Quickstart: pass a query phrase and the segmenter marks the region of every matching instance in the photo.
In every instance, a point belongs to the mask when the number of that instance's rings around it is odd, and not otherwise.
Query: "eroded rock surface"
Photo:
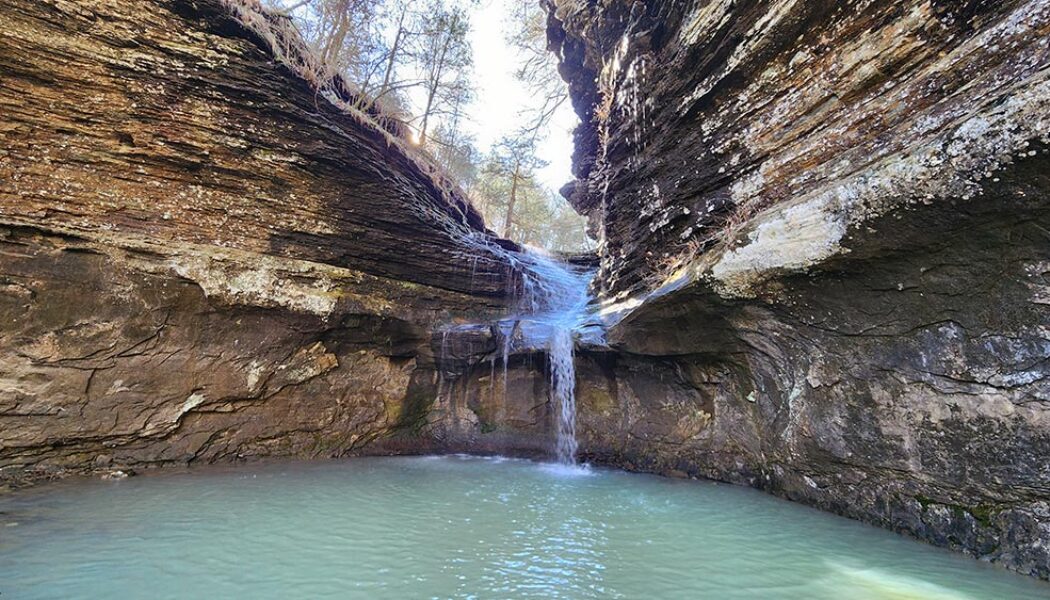
[[[1046,298],[1050,185],[1046,133],[1050,128],[1050,4],[1040,0],[964,3],[909,0],[890,2],[599,2],[556,0],[551,5],[550,35],[584,124],[577,133],[576,174],[581,178],[565,190],[601,236],[599,285],[612,324],[601,370],[583,368],[580,392],[584,452],[605,462],[670,473],[700,475],[753,486],[1001,563],[1022,572],[1050,578],[1050,379],[1050,318]]]
[[[240,25],[219,0],[91,1],[5,2],[0,64],[5,84],[0,96],[4,145],[0,165],[0,209],[5,220],[90,233],[107,232],[224,247],[329,264],[464,293],[502,297],[506,292],[505,265],[495,257],[458,243],[450,228],[484,233],[481,218],[456,190],[438,185],[424,160],[409,153],[361,117],[342,113],[270,54],[265,41]]]
[[[373,439],[419,430],[439,391],[429,335],[438,322],[492,317],[505,309],[510,268],[493,248],[514,247],[492,237],[458,191],[441,183],[420,158],[360,115],[340,111],[272,56],[264,39],[244,28],[218,0],[95,1],[35,0],[0,5],[0,113],[0,448],[0,474],[5,481],[27,481],[75,472],[273,456],[335,456],[360,451]]]
[[[633,292],[662,281],[684,262],[706,253],[712,263],[704,274],[729,294],[749,295],[766,276],[815,264],[849,248],[848,234],[866,221],[910,203],[970,198],[980,191],[979,181],[1002,164],[1030,151],[1029,143],[1049,131],[1050,5],[1043,0],[956,3],[922,0],[823,2],[752,0],[741,2],[599,2],[552,0],[552,39],[559,48],[581,120],[574,171],[582,178],[571,189],[570,199],[603,235],[601,286],[607,295]]]

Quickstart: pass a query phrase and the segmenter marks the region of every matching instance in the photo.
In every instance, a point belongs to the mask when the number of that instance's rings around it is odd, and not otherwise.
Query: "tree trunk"
[[[445,162],[444,166],[447,171],[451,169],[452,160],[454,156],[458,151],[456,147],[456,140],[458,136],[458,132],[459,120],[461,115],[460,106],[458,99],[455,105],[454,104],[451,120],[448,126],[448,138],[445,142],[448,148],[445,154]]]
[[[424,111],[420,128],[419,143],[421,146],[426,144],[427,139],[427,130],[429,117],[432,110],[433,102],[436,95],[436,86],[432,86],[428,88],[428,94],[426,106]]]
[[[398,27],[386,67],[383,83],[376,97],[377,100],[383,97],[389,90],[398,52],[399,52],[401,40],[404,33],[404,22],[407,11],[407,6],[403,6],[399,19]]]
[[[516,162],[512,179],[512,184],[509,201],[502,234],[504,238],[509,239],[510,233],[510,229],[513,223],[513,214],[515,206],[521,165],[520,162]]]
[[[328,41],[322,54],[322,58],[323,66],[330,72],[325,74],[327,76],[335,73],[339,71],[338,59],[349,31],[350,24],[349,9],[350,11],[349,0],[345,0],[338,4],[339,20],[333,35]]]
[[[427,101],[421,124],[419,141],[420,145],[425,145],[427,138],[427,129],[429,120],[444,71],[444,65],[445,59],[452,41],[452,33],[446,33],[444,43],[440,54],[437,61],[431,70],[431,75],[429,84]]]

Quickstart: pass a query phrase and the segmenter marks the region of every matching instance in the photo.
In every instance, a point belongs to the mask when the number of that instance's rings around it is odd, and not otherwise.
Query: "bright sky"
[[[530,94],[514,76],[517,64],[516,52],[506,41],[510,29],[508,22],[513,3],[524,0],[482,0],[472,19],[471,39],[474,55],[475,80],[477,85],[477,99],[471,112],[470,132],[475,135],[480,149],[485,152],[501,136],[512,132],[520,126],[520,113],[527,108]],[[565,102],[554,117],[548,135],[539,144],[538,155],[550,164],[538,173],[540,181],[555,191],[571,180],[572,131],[578,120],[569,103]]]

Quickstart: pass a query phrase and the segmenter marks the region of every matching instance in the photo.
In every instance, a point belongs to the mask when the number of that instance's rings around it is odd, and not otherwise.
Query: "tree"
[[[393,4],[393,11],[397,16],[397,24],[393,41],[386,57],[383,81],[376,93],[376,100],[378,101],[385,97],[393,89],[395,73],[402,57],[405,53],[404,49],[409,32],[406,27],[406,18],[408,17],[409,7],[407,0],[402,0]]]
[[[455,122],[450,120],[439,124],[433,131],[429,139],[428,148],[439,165],[444,168],[447,175],[465,191],[470,194],[476,184],[482,160],[473,138],[459,131]]]
[[[469,31],[469,18],[464,9],[458,6],[448,7],[440,0],[431,0],[419,17],[417,27],[418,35],[414,49],[413,58],[420,72],[420,79],[424,94],[422,112],[419,116],[420,124],[418,128],[420,145],[426,143],[431,122],[470,89],[469,72],[473,62],[471,46],[467,36]]]
[[[535,155],[535,137],[503,138],[496,146],[494,152],[498,164],[502,166],[502,170],[510,179],[510,194],[507,199],[507,210],[503,225],[503,237],[510,237],[510,229],[514,221],[514,208],[517,208],[519,193],[525,183],[533,183],[534,170],[547,164]]]
[[[489,161],[489,171],[495,176],[504,178],[507,182],[508,188],[502,233],[503,237],[509,237],[515,216],[519,194],[526,183],[532,181],[535,169],[543,167],[546,163],[536,156],[536,136],[523,135],[525,136],[502,137],[494,146]]]
[[[405,91],[422,83],[419,79],[402,79],[404,68],[412,64],[411,45],[416,32],[410,28],[419,14],[418,3],[408,0],[269,0],[271,6],[292,17],[306,41],[328,72],[320,75],[326,78],[338,74],[355,87],[363,103],[378,105],[385,114],[408,120],[412,117],[406,113]]]
[[[586,219],[575,213],[557,193],[544,187],[535,176],[519,177],[516,181],[508,172],[507,163],[491,153],[479,172],[474,190],[475,206],[482,211],[488,223],[502,222],[505,226],[508,212],[511,216],[510,226],[501,232],[503,236],[516,241],[554,251],[574,252],[589,249],[591,244],[584,234]]]
[[[527,121],[525,129],[536,133],[544,131],[558,110],[568,100],[568,90],[558,71],[557,56],[549,49],[547,33],[547,4],[536,1],[523,1],[514,3],[511,15],[511,22],[517,24],[517,28],[512,31],[508,37],[508,41],[518,52],[521,59],[514,75],[526,85],[535,101],[534,105],[525,116]]]
[[[382,6],[381,0],[301,0],[293,3],[286,0],[274,2],[275,7],[294,17],[305,39],[327,70],[324,77],[340,74],[365,89],[375,73],[385,52],[378,19]]]
[[[536,171],[546,163],[536,157],[536,147],[555,112],[566,99],[566,89],[557,72],[555,59],[546,49],[546,18],[541,5],[531,0],[506,0],[513,7],[510,22],[521,26],[507,38],[521,57],[516,73],[536,98],[535,108],[521,114],[524,123],[514,135],[505,136],[484,156],[466,130],[475,93],[472,54],[469,38],[471,9],[478,0],[267,0],[291,17],[327,70],[321,77],[340,74],[366,102],[377,104],[386,116],[395,116],[416,126],[417,140],[449,178],[463,188],[489,223],[496,224],[504,237],[552,249],[579,249],[584,237],[583,219],[536,180]]]

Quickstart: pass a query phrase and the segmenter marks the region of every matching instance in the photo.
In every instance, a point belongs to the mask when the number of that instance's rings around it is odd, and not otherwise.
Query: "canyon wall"
[[[555,0],[550,5],[549,35],[583,124],[576,133],[575,181],[563,190],[600,237],[597,287],[609,327],[609,349],[582,351],[580,397],[582,451],[594,460],[646,470],[703,476],[750,485],[1000,563],[1021,572],[1050,578],[1050,269],[1050,160],[1046,136],[1050,124],[1050,3],[1039,1],[979,2],[896,1],[802,2],[772,0],[655,2]]]
[[[576,364],[582,458],[625,468],[743,483],[1050,578],[1050,321],[1050,213],[1046,131],[1050,131],[1050,2],[877,2],[552,0],[549,33],[583,124],[576,134],[575,181],[564,190],[600,238],[597,290],[607,341],[580,340]],[[74,473],[278,456],[325,457],[367,452],[485,451],[544,456],[551,450],[550,369],[542,349],[522,347],[503,360],[500,325],[516,282],[508,242],[493,238],[469,203],[377,115],[357,109],[345,87],[308,81],[271,44],[284,25],[246,0],[14,0],[0,5],[0,322],[0,480],[9,485]]]
[[[241,14],[218,0],[95,1],[17,0],[0,5],[0,137],[0,480],[16,483],[78,472],[271,456],[336,456],[359,451],[375,438],[420,431],[440,385],[430,343],[436,323],[503,313],[511,272],[501,251],[514,245],[490,236],[477,213],[425,158],[366,113],[338,106],[293,70],[295,56],[275,57],[266,33],[246,27],[242,17],[253,17],[280,32],[281,21],[240,2]]]

